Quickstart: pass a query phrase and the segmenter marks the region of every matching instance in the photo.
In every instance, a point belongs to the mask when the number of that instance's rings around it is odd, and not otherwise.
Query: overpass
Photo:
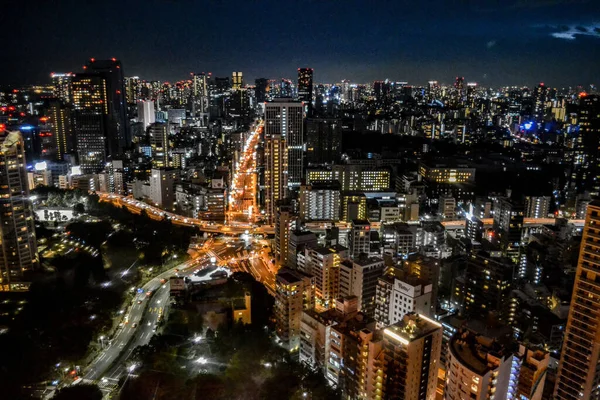
[[[545,225],[555,225],[557,220],[556,218],[524,218],[524,228],[532,227],[530,228],[539,227]],[[465,229],[465,220],[451,220],[449,221],[442,221],[441,223],[445,228],[449,230],[456,229]],[[569,219],[568,223],[573,225],[577,227],[583,227],[585,220],[581,219]],[[491,228],[493,225],[493,218],[485,218],[480,220],[484,223],[484,228]]]
[[[132,198],[132,197],[120,195],[112,193],[96,192],[99,197],[101,202],[108,202],[118,207],[125,207],[129,212],[140,215],[143,209],[151,219],[160,221],[166,218],[175,225],[193,227],[197,227],[204,232],[215,233],[230,234],[234,235],[246,233],[259,234],[274,234],[274,226],[270,225],[262,225],[258,226],[245,223],[233,222],[225,224],[188,217],[183,216],[163,210]]]

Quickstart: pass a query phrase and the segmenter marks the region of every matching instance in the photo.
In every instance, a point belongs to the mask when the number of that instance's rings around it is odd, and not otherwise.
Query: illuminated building
[[[278,338],[282,341],[284,346],[290,351],[299,348],[300,342],[300,327],[303,311],[312,309],[314,304],[315,288],[314,283],[314,279],[299,272],[283,268],[277,274],[275,278],[275,298],[274,311],[276,323],[276,331]]]
[[[339,221],[340,215],[340,184],[336,181],[313,181],[312,185],[301,185],[300,190],[300,217],[302,221],[312,221],[316,220],[335,221]]]
[[[358,300],[358,310],[372,318],[375,312],[377,283],[379,279],[382,275],[385,267],[383,259],[379,257],[363,257],[353,260],[343,260],[340,265],[340,295],[344,297],[349,296],[355,296]]]
[[[108,118],[108,135],[115,140],[108,139],[109,156],[113,158],[122,153],[131,143],[131,139],[129,131],[129,123],[126,111],[126,104],[123,68],[121,62],[114,58],[106,60],[97,60],[92,58],[86,63],[85,72],[89,74],[94,74],[103,78],[106,85],[106,95]]]
[[[152,164],[154,168],[164,168],[169,166],[169,125],[162,123],[153,123],[149,129],[149,139],[152,152]]]
[[[550,205],[551,200],[550,196],[525,196],[525,203],[524,218],[547,218],[548,216]]]
[[[340,263],[342,259],[346,258],[348,254],[347,249],[342,246],[337,245],[327,247],[305,248],[305,266],[299,265],[299,269],[303,270],[314,277],[315,293],[315,304],[318,310],[326,310],[335,306],[335,301],[339,296]]]
[[[312,232],[308,231],[302,231],[295,229],[289,233],[289,240],[287,248],[287,267],[294,269],[299,269],[298,264],[297,258],[298,253],[303,253],[306,248],[317,248],[317,239],[316,235]],[[306,273],[310,273],[310,271],[306,271]]]
[[[303,117],[302,103],[294,101],[288,98],[281,98],[265,104],[265,142],[270,138],[279,137],[287,151],[285,167],[282,171],[286,176],[279,179],[282,186],[286,184],[292,190],[298,189],[303,179],[304,157],[304,150]]]
[[[348,239],[350,254],[351,258],[357,258],[361,255],[368,255],[370,252],[370,225],[369,221],[365,220],[353,220],[351,229],[348,234]]]
[[[174,182],[177,177],[177,170],[170,168],[163,168],[157,169],[153,168],[151,171],[151,175],[149,180],[150,186],[150,193],[149,197],[153,205],[168,210],[172,211],[175,197],[175,191]]]
[[[303,102],[310,109],[312,104],[313,98],[313,72],[314,72],[312,68],[298,68],[298,99]]]
[[[330,169],[308,169],[306,177],[307,185],[314,181],[331,180],[336,180],[340,182],[342,191],[359,191],[357,192],[384,191],[390,187],[390,171],[386,169],[364,167],[360,165],[335,165]]]
[[[71,115],[70,109],[59,102],[51,102],[49,105],[49,111],[50,121],[52,128],[51,132],[54,142],[55,154],[57,160],[63,160],[66,155],[72,152],[73,146]]]
[[[235,90],[240,89],[242,88],[243,84],[243,76],[242,72],[232,72],[232,83],[231,88]]]
[[[493,339],[465,329],[457,331],[448,344],[448,358],[446,376],[446,384],[444,392],[444,400],[461,400],[467,398],[477,400],[494,399],[513,399],[518,371],[513,371],[514,355],[506,348]]]
[[[333,118],[306,118],[306,161],[308,165],[315,165],[335,162],[339,161],[341,153],[341,120]]]
[[[363,398],[376,400],[389,399],[412,399],[435,400],[442,341],[442,329],[441,325],[425,316],[413,313],[404,316],[399,322],[383,329],[381,340],[372,340],[364,349],[367,354],[365,373],[366,390]]]
[[[142,84],[138,76],[131,77],[125,77],[126,100],[128,104],[133,104],[137,103],[140,98],[142,94]]]
[[[438,183],[460,183],[475,182],[475,168],[472,168],[465,164],[459,164],[454,166],[444,163],[425,164],[422,161],[419,166],[419,174],[428,181]]]
[[[274,221],[277,204],[287,197],[287,179],[288,155],[286,142],[284,136],[278,133],[265,133],[265,148],[264,152],[265,166],[264,177],[265,175],[265,207],[267,218],[270,223]]]
[[[70,72],[68,73],[51,73],[51,79],[53,87],[53,96],[55,97],[65,104],[71,104],[71,80],[75,74]]]
[[[560,400],[596,399],[600,397],[600,374],[597,367],[600,363],[600,284],[597,279],[600,268],[599,244],[600,232],[600,201],[594,200],[588,205],[575,278],[572,297],[559,366],[554,398]]]
[[[109,148],[115,148],[116,137],[110,135],[108,128],[108,115],[109,111],[107,97],[108,96],[106,82],[102,77],[91,74],[77,74],[72,81],[73,117],[79,163],[83,173],[93,173],[102,170],[107,159]]]
[[[10,131],[0,131],[0,189],[0,202],[2,206],[0,210],[0,229],[2,236],[0,247],[2,254],[2,261],[0,265],[0,291],[23,291],[29,289],[32,270],[37,268],[39,263],[37,249],[33,213],[29,194],[23,138],[18,131],[8,132]]]
[[[139,101],[137,104],[138,117],[138,121],[142,123],[143,129],[145,130],[151,125],[155,122],[155,118],[154,101]]]
[[[367,216],[367,201],[366,197],[364,193],[350,192],[342,192],[340,196],[341,198],[341,220],[345,222],[350,222],[353,220],[365,220]]]
[[[548,99],[548,89],[543,82],[536,87],[533,94],[534,100],[534,106],[533,110],[536,118],[543,118],[545,113],[546,103]]]
[[[587,95],[580,98],[578,117],[579,123],[579,133],[574,144],[573,155],[573,162],[570,180],[570,189],[576,194],[581,194],[588,191],[592,197],[600,196],[600,161],[598,148],[600,148],[600,95]]]
[[[489,252],[480,251],[469,256],[467,260],[466,273],[466,291],[464,308],[466,317],[484,320],[491,316],[501,321],[505,321],[507,317],[506,315],[510,301],[510,295],[513,276],[514,265],[510,260],[501,256],[500,252]]]
[[[274,217],[275,233],[275,256],[280,266],[281,265],[287,265],[288,250],[288,246],[293,215],[293,208],[291,205],[283,204],[278,204],[276,208],[276,213]]]
[[[259,78],[255,80],[255,94],[256,102],[259,103],[264,103],[268,98],[269,90],[270,92],[269,80],[265,78]]]
[[[445,219],[453,220],[456,219],[456,200],[454,197],[440,196],[438,203],[438,215]]]
[[[192,96],[191,100],[192,106],[192,110],[191,114],[193,118],[199,118],[201,122],[201,126],[206,126],[209,118],[209,108],[210,98],[208,90],[207,75],[203,72],[201,73],[192,73]]]
[[[519,369],[519,377],[517,383],[516,392],[514,398],[520,400],[541,400],[545,387],[550,357],[548,352],[538,349],[529,349],[525,344],[520,344],[519,349],[515,356],[516,363],[513,363],[513,371],[517,366]]]
[[[431,281],[417,277],[395,268],[389,268],[384,275],[379,277],[377,281],[375,293],[375,318],[378,328],[394,324],[399,321],[407,314],[413,312],[428,316],[432,314],[432,306],[435,299],[433,297],[433,285]]]
[[[494,203],[494,218],[493,216],[494,226],[495,242],[499,243],[507,253],[515,252],[520,247],[521,243],[524,220],[524,207],[522,203],[505,197],[498,197]]]

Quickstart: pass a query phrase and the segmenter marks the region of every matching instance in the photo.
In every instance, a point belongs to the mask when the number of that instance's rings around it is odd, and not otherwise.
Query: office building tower
[[[125,77],[126,102],[131,105],[136,104],[142,96],[142,83],[137,75],[132,77]]]
[[[192,73],[192,88],[190,101],[191,103],[191,114],[192,118],[197,118],[200,122],[200,126],[207,126],[209,120],[210,98],[208,80],[210,77],[210,73],[208,76],[203,72],[199,73]]]
[[[0,221],[2,261],[0,263],[0,291],[24,291],[29,289],[31,278],[31,274],[39,265],[32,207],[29,194],[23,138],[18,131],[0,131],[0,138],[2,142],[0,146],[0,202],[2,206],[0,210]]]
[[[380,278],[383,274],[385,268],[383,259],[379,257],[363,257],[353,260],[343,260],[340,265],[340,295],[344,297],[349,296],[355,296],[358,301],[358,310],[373,319],[375,313],[377,285]]]
[[[54,71],[51,75],[51,79],[53,88],[53,96],[55,97],[65,104],[71,104],[71,81],[74,75],[73,73],[54,73]]]
[[[109,106],[106,79],[93,74],[76,74],[72,80],[73,127],[75,135],[77,153],[81,169],[84,174],[97,172],[103,169],[111,149],[117,148],[116,137],[111,134],[108,125]]]
[[[160,123],[153,123],[149,129],[149,140],[152,151],[152,164],[154,168],[164,168],[169,167],[169,128],[168,124]]]
[[[484,226],[483,222],[477,217],[473,215],[468,215],[465,221],[465,229],[466,237],[473,242],[481,242],[482,238],[483,238]]]
[[[440,324],[423,315],[412,313],[404,316],[402,320],[390,326],[383,329],[382,353],[369,359],[368,394],[368,399],[412,399],[435,400],[442,341],[442,328]]]
[[[306,272],[314,277],[315,293],[315,307],[319,310],[326,310],[335,306],[335,301],[339,296],[339,291],[340,263],[348,254],[347,249],[342,246],[336,245],[328,247],[305,248],[304,265],[299,262],[299,269]]]
[[[55,159],[60,161],[64,160],[65,155],[69,154],[74,150],[72,132],[71,117],[71,113],[70,109],[60,102],[54,101],[49,103],[49,108],[48,112],[52,128],[51,132],[54,143]]]
[[[331,168],[314,168],[307,170],[306,177],[307,185],[317,180],[335,180],[339,181],[342,191],[373,192],[385,191],[390,188],[391,177],[389,169],[364,167],[360,165],[335,165]]]
[[[306,118],[306,161],[307,165],[316,165],[328,163],[334,163],[339,162],[341,156],[342,126],[340,119],[330,118]]]
[[[389,268],[382,276],[378,278],[376,289],[375,308],[375,319],[379,328],[394,324],[399,321],[407,314],[413,312],[428,316],[432,315],[433,291],[433,285],[430,280],[424,279],[395,268]]]
[[[361,192],[341,192],[340,196],[341,210],[341,220],[348,223],[354,220],[365,220],[367,216],[367,200],[365,194]]]
[[[596,197],[600,195],[600,162],[598,149],[600,146],[600,95],[587,95],[580,98],[579,111],[578,110],[579,133],[574,144],[573,159],[573,164],[571,169],[570,186],[570,190],[576,194],[581,194],[589,191],[592,197]]]
[[[289,239],[287,251],[288,252],[287,259],[287,267],[294,269],[299,269],[298,265],[297,256],[299,252],[303,254],[306,248],[317,248],[317,239],[316,235],[312,232],[308,231],[304,231],[293,229],[289,234]],[[310,271],[304,271],[308,273]]]
[[[455,93],[455,104],[460,104],[464,103],[465,99],[465,86],[464,77],[456,77],[454,85]]]
[[[276,329],[277,335],[284,345],[289,350],[293,350],[298,348],[300,344],[300,327],[303,311],[312,309],[314,305],[314,301],[315,291],[313,278],[296,271],[283,268],[277,273],[275,281],[275,298],[274,311],[276,322]]]
[[[290,235],[291,226],[294,218],[293,207],[287,204],[277,204],[276,210],[274,218],[275,232],[275,256],[279,265],[287,266],[288,246]]]
[[[242,72],[233,72],[232,75],[232,83],[231,88],[235,90],[241,89],[243,86],[243,76]]]
[[[154,101],[139,101],[137,104],[138,116],[138,120],[142,125],[144,131],[151,125],[155,122],[155,118]]]
[[[495,241],[501,245],[503,250],[508,252],[517,251],[521,243],[524,219],[524,205],[518,201],[503,197],[498,197],[494,203],[494,215],[493,219],[494,227]]]
[[[536,118],[543,118],[546,110],[546,103],[548,99],[549,90],[547,86],[542,82],[538,84],[533,93],[534,103],[533,111]]]
[[[269,96],[270,89],[269,80],[265,78],[259,78],[255,80],[255,94],[256,102],[259,103],[263,103],[268,100],[267,99],[268,94]]]
[[[351,229],[348,234],[348,240],[350,255],[354,259],[358,258],[362,255],[368,255],[370,252],[370,225],[369,221],[365,220],[353,220],[351,225]]]
[[[311,185],[301,185],[300,190],[300,219],[303,221],[339,221],[340,217],[340,186],[338,181],[313,181]]]
[[[448,361],[446,365],[446,384],[444,392],[444,400],[461,400],[465,398],[477,400],[492,399],[513,399],[515,382],[517,373],[512,371],[514,354],[494,339],[469,330],[465,329],[457,332],[450,340],[448,344]]]
[[[269,223],[273,223],[275,216],[277,204],[282,201],[287,197],[287,177],[288,159],[287,144],[284,136],[277,133],[265,133],[265,139],[264,158],[265,164],[264,177],[265,199],[265,207],[267,219]]]
[[[108,134],[116,139],[113,141],[109,140],[109,155],[113,158],[122,153],[131,143],[131,139],[126,109],[126,104],[124,80],[124,74],[121,62],[114,58],[107,60],[96,60],[92,58],[86,63],[85,72],[89,74],[94,74],[103,78],[106,85],[108,116]]]
[[[177,170],[170,168],[163,168],[157,169],[153,168],[151,171],[151,175],[149,180],[150,186],[150,199],[155,206],[168,210],[172,210],[175,198],[175,188],[174,183],[177,177]]]
[[[515,267],[511,260],[501,256],[501,252],[488,252],[480,251],[469,256],[467,260],[466,276],[465,301],[464,307],[466,316],[473,318],[485,320],[491,316],[501,321],[506,321],[512,283],[515,272]]]
[[[597,367],[600,363],[600,284],[597,279],[600,268],[599,244],[598,239],[600,235],[600,201],[594,200],[588,205],[579,256],[568,319],[565,333],[554,396],[558,400],[600,399],[600,373]]]
[[[301,103],[288,98],[281,98],[265,104],[265,140],[268,144],[268,138],[274,139],[278,137],[284,143],[284,147],[287,151],[285,169],[287,178],[286,183],[289,188],[293,190],[298,189],[303,180],[304,156],[303,112]]]
[[[314,72],[312,68],[298,68],[298,99],[303,102],[304,102],[306,107],[310,109],[313,99],[313,72]]]
[[[525,196],[525,203],[524,218],[547,218],[549,213],[550,204],[551,198],[550,196]]]
[[[438,215],[444,219],[452,220],[456,219],[456,200],[454,197],[446,196],[440,196],[438,204]]]

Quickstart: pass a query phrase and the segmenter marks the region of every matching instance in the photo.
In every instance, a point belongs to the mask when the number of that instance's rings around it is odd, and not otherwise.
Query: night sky
[[[378,79],[404,80],[416,85],[433,79],[449,83],[458,75],[484,85],[533,85],[541,80],[552,86],[600,84],[600,0],[374,0],[370,1],[338,0],[301,1],[287,0],[149,0],[140,1],[116,0],[58,0],[54,1],[6,0],[0,5],[0,19],[3,29],[0,70],[0,84],[47,83],[51,72],[77,72],[89,57],[103,58],[116,57],[122,60],[126,76],[139,75],[142,79],[175,81],[186,78],[190,72],[212,72],[214,76],[229,76],[233,70],[243,71],[246,83],[257,77],[277,78],[281,77],[296,78],[296,69],[301,66],[314,67],[316,82],[339,82],[342,78],[361,83]]]

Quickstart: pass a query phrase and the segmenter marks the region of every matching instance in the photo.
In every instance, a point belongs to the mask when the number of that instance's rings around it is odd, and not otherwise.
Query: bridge
[[[556,218],[524,218],[524,228],[531,228],[540,227],[544,225],[555,225],[557,220]],[[448,230],[461,229],[465,229],[465,220],[451,220],[449,221],[442,221],[441,224]],[[585,220],[581,219],[569,219],[568,223],[572,224],[577,227],[583,227]],[[484,228],[491,228],[493,225],[493,218],[484,218],[480,220],[483,222]]]

